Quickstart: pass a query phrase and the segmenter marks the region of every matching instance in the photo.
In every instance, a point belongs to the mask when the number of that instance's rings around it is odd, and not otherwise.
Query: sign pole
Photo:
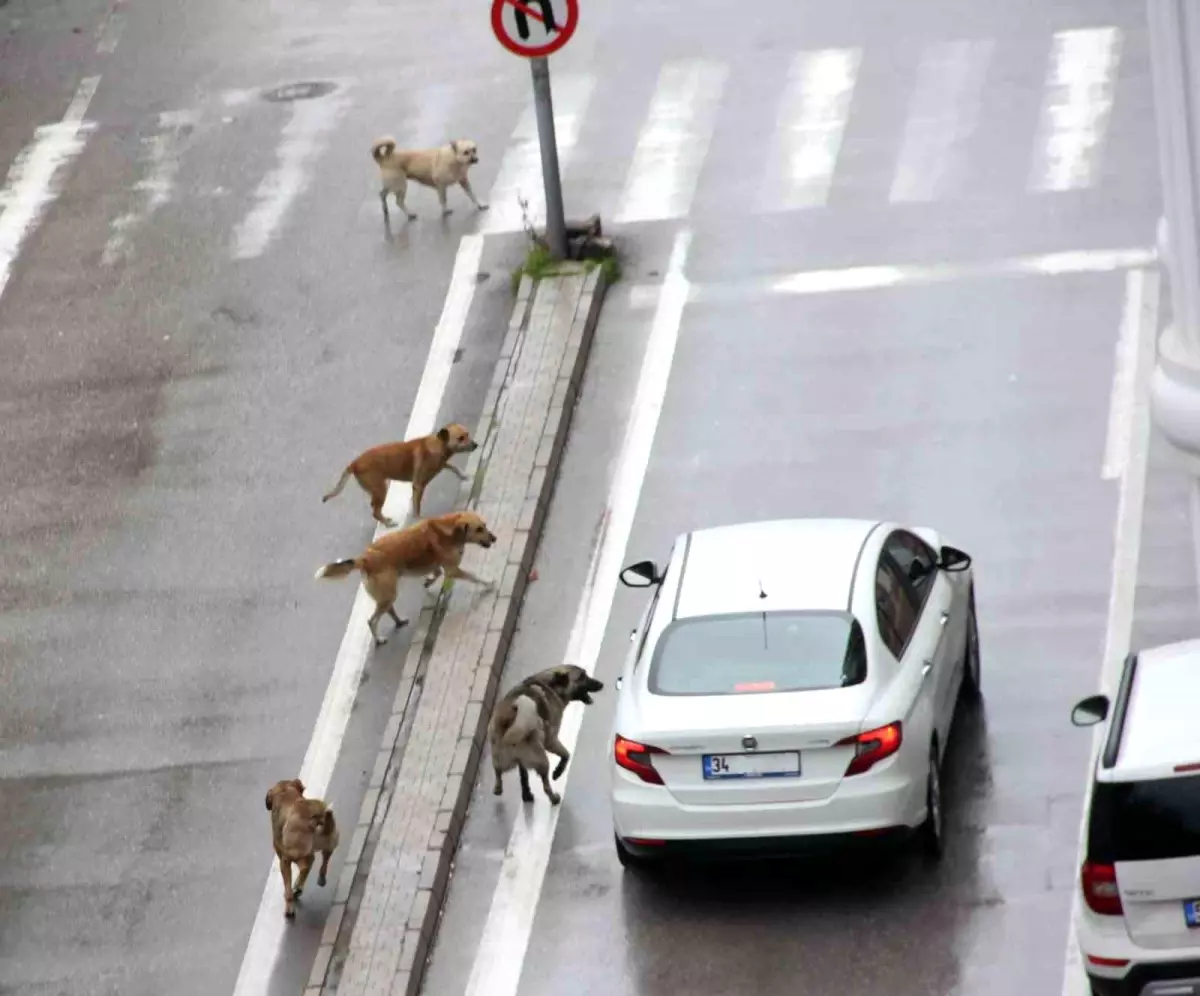
[[[563,260],[567,255],[564,210],[556,138],[549,68],[547,58],[543,56],[530,59],[535,111],[539,139],[546,206],[546,235],[551,256],[557,260]]]

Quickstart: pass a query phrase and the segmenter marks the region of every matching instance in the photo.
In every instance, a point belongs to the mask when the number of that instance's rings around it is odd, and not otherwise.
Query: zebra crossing
[[[839,210],[837,184],[863,154],[863,141],[892,143],[870,155],[891,161],[887,181],[853,185],[854,195],[885,209],[964,198],[999,199],[1097,191],[1122,86],[1149,86],[1136,74],[1122,78],[1123,31],[1103,24],[1047,35],[1044,78],[1016,81],[1041,92],[1023,179],[1003,185],[994,170],[981,169],[987,151],[973,140],[988,129],[988,88],[1014,85],[1002,66],[1009,40],[967,37],[931,40],[911,62],[910,70],[867,76],[873,61],[893,59],[891,50],[845,46],[792,52],[774,76],[766,66],[697,55],[663,62],[647,87],[610,85],[611,71],[555,73],[554,98],[560,165],[569,204],[597,211],[617,227],[672,220],[715,211],[774,216]],[[185,159],[208,143],[219,142],[232,113],[252,117],[271,113],[272,164],[257,177],[237,176],[244,186],[220,191],[240,212],[221,249],[233,261],[246,262],[273,250],[308,197],[355,198],[350,221],[360,223],[374,212],[375,186],[364,150],[362,174],[326,186],[323,161],[332,149],[366,149],[374,134],[390,131],[377,87],[346,79],[331,93],[278,108],[246,88],[216,94],[200,106],[159,113],[146,129],[121,210],[110,220],[100,262],[112,268],[135,254],[139,235],[168,206],[207,194],[198,185],[177,182]],[[473,183],[491,205],[489,213],[456,212],[456,226],[488,235],[521,230],[523,199],[533,224],[544,222],[538,142],[533,115],[517,75],[499,96],[500,110],[484,115],[481,106],[493,89],[469,82],[428,86],[412,101],[417,113],[404,134],[427,145],[466,133],[465,120],[481,122],[473,134],[484,154]],[[882,84],[903,95],[904,121],[893,137],[875,137],[849,127],[870,97],[863,88]],[[105,130],[102,118],[81,129],[81,142]],[[761,92],[762,80],[773,80],[774,94]],[[719,169],[710,153],[735,142],[721,153]],[[7,188],[0,205],[12,202]]]

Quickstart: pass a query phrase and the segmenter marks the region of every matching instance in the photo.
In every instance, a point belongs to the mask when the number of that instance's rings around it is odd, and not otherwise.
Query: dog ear
[[[569,687],[570,683],[570,674],[564,668],[555,668],[552,672],[548,683],[553,687],[565,689]]]
[[[454,535],[460,540],[466,540],[468,536],[470,527],[465,523],[459,522],[454,529]]]
[[[437,438],[444,444],[449,442],[450,435],[447,428],[443,427],[437,433]]]
[[[272,809],[275,790],[273,786],[266,794],[265,799],[265,807],[269,813]]]
[[[291,779],[291,783],[302,796],[305,791],[305,786],[299,778]]]

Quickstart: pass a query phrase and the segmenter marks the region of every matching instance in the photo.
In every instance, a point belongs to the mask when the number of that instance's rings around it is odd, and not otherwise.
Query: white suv
[[[1200,639],[1134,652],[1126,660],[1114,702],[1099,694],[1076,703],[1071,717],[1075,726],[1109,722],[1095,772],[1087,816],[1085,853],[1080,875],[1082,901],[1075,926],[1093,996],[1200,996]]]

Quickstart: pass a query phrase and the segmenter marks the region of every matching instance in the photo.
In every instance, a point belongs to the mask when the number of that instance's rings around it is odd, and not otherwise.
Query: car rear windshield
[[[866,653],[861,627],[849,613],[808,611],[731,614],[676,620],[665,629],[655,649],[648,677],[649,691],[661,695],[713,695],[829,689],[862,683],[866,674]]]
[[[1162,860],[1200,855],[1200,775],[1129,782],[1098,782],[1094,785],[1089,832],[1089,859],[1095,863],[1112,864],[1117,862]]]

